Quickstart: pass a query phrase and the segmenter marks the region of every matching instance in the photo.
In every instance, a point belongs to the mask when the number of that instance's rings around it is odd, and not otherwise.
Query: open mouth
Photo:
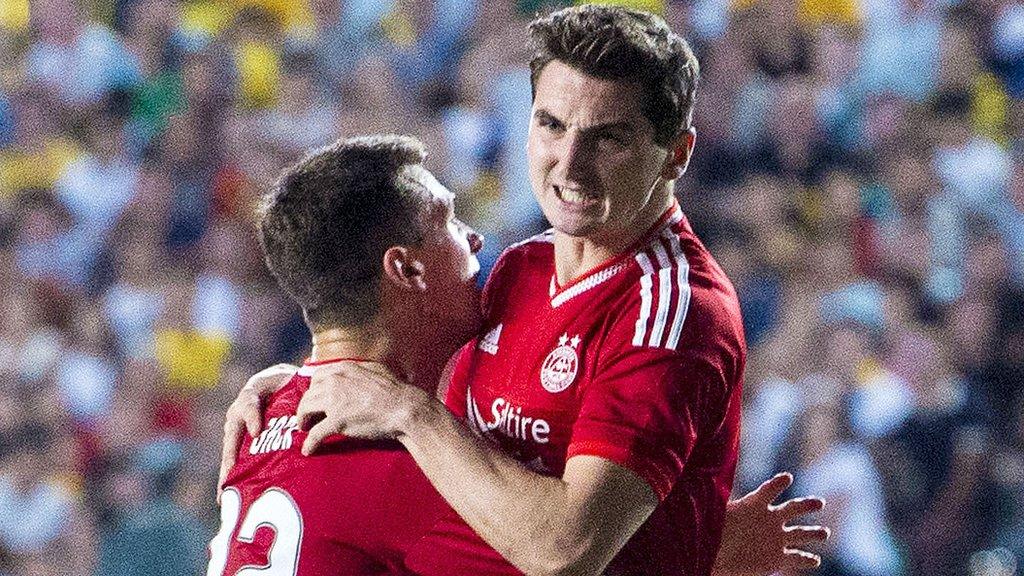
[[[586,205],[595,203],[599,200],[599,196],[590,194],[582,190],[564,187],[557,185],[552,185],[556,195],[562,202],[575,205]]]

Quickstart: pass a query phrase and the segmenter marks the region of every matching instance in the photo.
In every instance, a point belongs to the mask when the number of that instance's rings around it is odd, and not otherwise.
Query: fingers
[[[787,501],[774,508],[784,517],[786,521],[796,518],[808,513],[820,511],[825,505],[825,500],[818,497],[799,497]]]
[[[752,492],[743,497],[750,498],[761,502],[766,506],[775,501],[793,482],[793,476],[787,472],[778,474],[763,483]]]
[[[222,451],[218,477],[217,492],[217,498],[219,502],[224,482],[228,474],[235,462],[241,441],[242,429],[242,421],[231,418],[225,421],[224,435],[222,446]]]
[[[302,454],[307,456],[315,452],[326,437],[342,432],[344,425],[337,415],[339,402],[339,394],[336,387],[328,386],[337,373],[339,364],[319,369],[312,375],[310,387],[304,394],[297,407],[296,415],[300,429],[308,431],[301,450]]]
[[[338,423],[332,420],[324,419],[311,428],[302,446],[302,455],[308,456],[317,450],[325,438],[332,435],[340,433],[343,431]]]
[[[298,368],[294,366],[286,364],[277,364],[261,371],[249,378],[244,388],[254,389],[261,398],[268,396],[285,385],[298,370]]]
[[[829,528],[822,526],[815,525],[811,526],[804,526],[803,525],[783,528],[786,535],[787,546],[796,546],[803,545],[814,542],[825,542],[830,536],[831,532]]]
[[[298,405],[296,411],[297,423],[300,430],[309,430],[320,421],[324,419],[326,413],[323,404],[324,404],[318,391],[310,387],[303,396]]]
[[[240,425],[244,424],[246,430],[250,436],[255,437],[261,431],[262,423],[262,415],[261,411],[262,401],[258,391],[250,387],[246,386],[240,392],[238,397],[229,409],[226,418],[233,420]]]
[[[805,570],[818,568],[821,564],[821,559],[818,555],[802,550],[792,549],[785,550],[782,562],[778,569],[783,570]]]
[[[270,395],[288,381],[290,377],[285,372],[281,364],[267,369],[250,378],[226,412],[220,465],[218,474],[217,497],[219,501],[224,481],[234,464],[242,441],[243,432],[247,432],[252,437],[258,436],[262,427],[262,398]]]
[[[248,431],[249,436],[255,438],[260,433],[262,426],[262,419],[258,407],[253,407],[246,410],[242,417],[247,433]]]
[[[367,371],[374,374],[381,375],[390,375],[390,371],[382,364],[377,362],[366,361],[368,362],[352,362],[353,366]]]
[[[310,377],[310,386],[306,394],[307,395],[311,392],[318,392],[322,389],[331,387],[336,381],[343,380],[347,377],[348,372],[356,367],[348,362],[340,362],[317,368]]]

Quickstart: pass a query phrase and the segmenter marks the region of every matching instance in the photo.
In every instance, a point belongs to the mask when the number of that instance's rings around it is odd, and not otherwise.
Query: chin
[[[604,218],[598,214],[568,214],[556,208],[552,210],[546,211],[544,213],[547,220],[554,229],[563,234],[575,237],[585,237],[600,231],[604,224]]]
[[[571,237],[584,238],[590,236],[600,229],[600,224],[589,222],[566,222],[563,220],[552,223],[552,227],[558,232]]]

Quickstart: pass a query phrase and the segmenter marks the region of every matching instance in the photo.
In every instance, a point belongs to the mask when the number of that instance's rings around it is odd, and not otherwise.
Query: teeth
[[[578,191],[562,187],[559,187],[560,195],[563,201],[570,203],[582,203],[591,199],[590,197]]]

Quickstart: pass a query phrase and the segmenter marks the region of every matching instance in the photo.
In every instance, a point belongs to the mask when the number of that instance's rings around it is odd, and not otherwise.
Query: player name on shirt
[[[283,415],[278,417],[270,419],[267,426],[252,443],[249,448],[249,453],[253,455],[264,454],[271,452],[290,449],[292,445],[292,435],[298,428],[297,415]]]

